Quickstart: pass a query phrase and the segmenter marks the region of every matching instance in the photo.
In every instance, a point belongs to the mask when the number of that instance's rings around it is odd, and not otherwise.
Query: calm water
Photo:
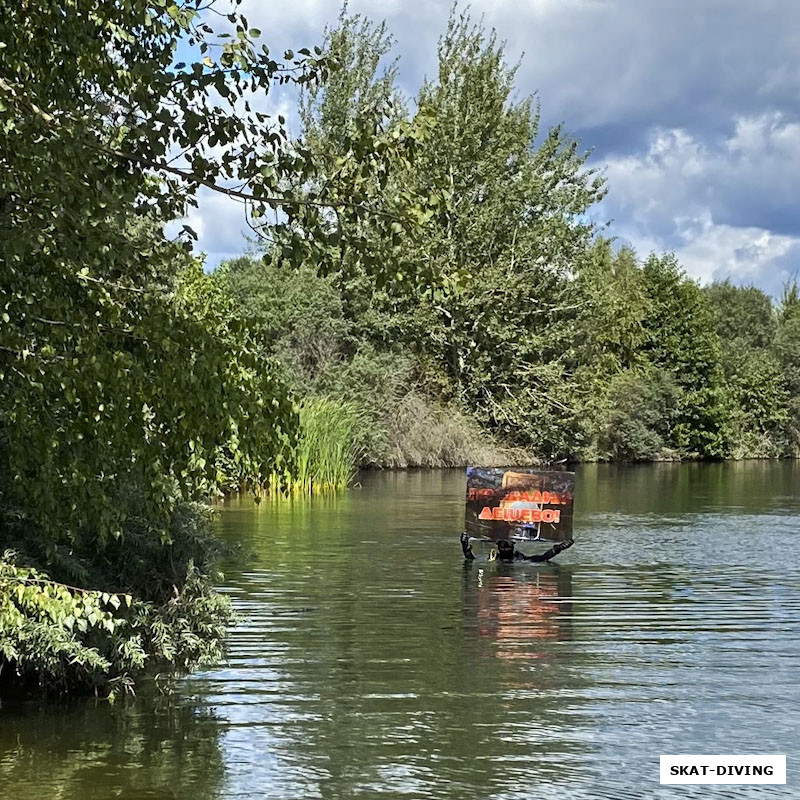
[[[57,708],[34,705],[0,709],[0,798],[349,798],[575,798],[800,797],[800,463],[583,467],[577,477],[576,546],[560,556],[558,565],[462,563],[458,539],[463,516],[463,472],[366,474],[362,487],[339,496],[277,505],[230,502],[219,518],[220,535],[242,546],[242,556],[229,566],[226,586],[242,619],[231,632],[229,663],[181,681],[174,697],[143,696],[117,707],[85,701]],[[660,787],[657,756],[669,753],[787,753],[787,786]]]

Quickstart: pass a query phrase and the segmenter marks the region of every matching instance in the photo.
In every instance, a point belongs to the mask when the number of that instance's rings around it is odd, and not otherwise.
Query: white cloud
[[[735,118],[730,134],[704,144],[684,129],[656,130],[645,153],[607,158],[604,165],[610,189],[605,206],[616,221],[611,230],[640,248],[674,250],[689,273],[703,281],[726,276],[742,282],[752,281],[776,290],[776,277],[786,278],[790,260],[800,249],[800,229],[795,188],[800,180],[800,125],[777,114]]]
[[[190,209],[185,220],[180,224],[188,224],[199,237],[194,247],[196,252],[204,252],[206,256],[206,268],[215,268],[222,260],[242,255],[248,245],[245,237],[254,235],[246,224],[243,204],[227,196],[208,189],[201,189],[198,195],[198,207]]]
[[[682,242],[675,253],[688,273],[705,281],[729,277],[740,283],[768,283],[772,289],[778,277],[781,284],[787,276],[784,270],[775,266],[800,245],[800,239],[774,234],[764,229],[755,227],[737,228],[727,225],[714,223],[709,214],[691,221],[677,230]]]

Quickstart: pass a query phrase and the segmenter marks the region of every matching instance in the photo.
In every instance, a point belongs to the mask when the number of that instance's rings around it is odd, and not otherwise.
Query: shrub
[[[679,400],[679,391],[670,375],[664,371],[655,369],[645,371],[629,370],[619,373],[611,379],[606,398],[606,406],[599,438],[599,454],[601,458],[626,461],[651,460],[663,455],[669,441],[671,425],[675,419]]]
[[[223,654],[225,627],[231,616],[229,599],[214,592],[212,562],[217,548],[208,525],[208,510],[184,503],[173,513],[166,542],[141,522],[132,519],[121,536],[100,549],[73,552],[70,558],[52,558],[53,563],[62,563],[61,571],[79,574],[87,589],[67,584],[61,577],[29,565],[41,555],[33,547],[19,553],[7,548],[0,557],[0,688],[37,686],[46,691],[90,690],[113,697],[121,691],[133,691],[134,679],[148,669],[174,673],[214,662]],[[37,537],[25,537],[28,543]]]
[[[450,405],[439,404],[413,389],[398,402],[389,415],[385,450],[381,458],[381,464],[394,468],[423,467],[458,467],[470,465],[483,466],[532,463],[536,461],[532,454],[522,449],[504,446],[482,428],[475,419]]]

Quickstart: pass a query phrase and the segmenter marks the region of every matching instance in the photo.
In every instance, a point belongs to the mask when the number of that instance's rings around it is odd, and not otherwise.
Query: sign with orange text
[[[562,541],[572,538],[573,501],[575,477],[574,473],[563,471],[542,471],[524,467],[492,468],[468,467],[467,475],[465,530],[472,537],[496,540],[504,539]]]

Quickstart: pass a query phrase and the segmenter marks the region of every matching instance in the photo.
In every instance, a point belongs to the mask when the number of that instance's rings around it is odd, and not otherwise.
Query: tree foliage
[[[334,244],[350,247],[355,261],[376,276],[395,272],[384,252],[379,260],[360,236],[348,243],[349,230],[367,223],[384,236],[411,232],[426,213],[424,200],[405,190],[377,205],[370,190],[374,177],[402,167],[429,128],[423,114],[389,134],[371,118],[357,118],[342,145],[343,162],[321,182],[313,153],[300,141],[290,139],[283,120],[261,112],[271,88],[288,83],[307,86],[329,75],[338,65],[319,48],[273,56],[238,11],[222,14],[201,0],[49,0],[40,4],[0,2],[0,291],[0,545],[10,545],[58,582],[78,576],[88,590],[120,578],[103,570],[105,554],[136,540],[155,559],[160,548],[174,555],[171,526],[183,503],[204,498],[218,483],[221,451],[241,478],[257,483],[282,466],[296,434],[297,416],[284,381],[217,282],[207,279],[187,249],[188,226],[176,241],[165,235],[165,226],[196,203],[199,190],[219,192],[240,201],[251,224],[292,265],[311,259],[324,271]],[[160,574],[188,586],[187,553],[183,566]],[[154,604],[169,600],[156,592]],[[338,230],[337,217],[349,223]]]
[[[726,437],[729,453],[740,457],[772,457],[792,454],[793,445],[790,372],[780,358],[780,316],[770,297],[754,286],[739,287],[726,281],[712,284],[706,288],[717,331],[722,342],[721,363],[725,385],[724,399],[727,413]]]
[[[342,270],[340,285],[356,327],[383,348],[401,342],[413,351],[443,388],[444,399],[471,409],[483,422],[507,437],[524,440],[556,454],[565,442],[550,443],[558,433],[558,422],[568,411],[552,380],[563,372],[559,343],[551,333],[565,300],[564,276],[589,239],[593,228],[580,217],[603,193],[602,180],[585,166],[586,156],[559,126],[541,135],[538,110],[532,99],[517,101],[513,98],[514,68],[506,65],[503,47],[493,34],[464,16],[454,15],[439,45],[438,78],[423,85],[415,102],[435,119],[436,134],[419,143],[412,165],[395,173],[396,180],[439,203],[420,235],[402,242],[402,269],[413,271],[413,278],[383,291],[365,276]],[[319,149],[334,154],[338,148],[338,129],[330,121],[349,118],[363,96],[396,97],[392,68],[379,72],[380,59],[388,55],[390,42],[383,28],[344,18],[330,39],[351,56],[352,79],[312,94],[303,118]],[[392,181],[375,189],[379,196],[396,191]]]
[[[599,451],[606,459],[622,461],[648,461],[665,454],[669,449],[680,393],[669,372],[652,368],[648,370],[629,369],[618,372],[611,377],[605,397],[604,415],[599,428]]]
[[[643,346],[648,361],[657,367],[669,371],[682,391],[679,410],[672,436],[672,443],[680,451],[699,456],[721,457],[726,454],[723,434],[724,414],[722,406],[722,372],[720,368],[720,343],[705,296],[697,283],[687,278],[674,257],[670,255],[659,257],[651,255],[642,266],[652,309],[646,320],[647,339]]]
[[[147,668],[169,672],[214,663],[222,655],[225,626],[231,616],[229,599],[212,591],[211,580],[219,579],[211,563],[217,550],[208,527],[207,510],[186,504],[175,509],[169,524],[169,545],[154,539],[144,521],[127,524],[125,535],[99,550],[87,544],[76,550],[75,560],[84,570],[78,583],[90,582],[92,589],[52,580],[49,574],[20,563],[35,558],[36,549],[24,535],[16,540],[21,552],[7,551],[0,558],[0,691],[7,686],[37,686],[48,692],[92,689],[112,696],[133,690],[135,677]],[[58,562],[53,563],[53,571],[64,571]]]
[[[437,134],[418,143],[414,160],[368,186],[376,204],[391,198],[400,185],[441,201],[417,236],[382,240],[382,232],[360,226],[357,230],[377,252],[394,253],[405,274],[400,281],[379,282],[342,247],[327,272],[326,307],[315,306],[308,342],[318,339],[330,345],[322,383],[308,381],[308,372],[290,365],[295,384],[317,393],[335,391],[367,346],[398,367],[389,372],[421,390],[430,399],[467,412],[493,434],[546,458],[715,458],[748,454],[778,455],[791,453],[791,419],[787,367],[792,362],[791,321],[779,326],[770,299],[758,291],[718,283],[704,290],[686,275],[672,254],[651,254],[642,261],[632,249],[617,246],[589,223],[593,206],[605,191],[603,179],[587,165],[587,153],[559,127],[542,131],[537,99],[514,97],[515,68],[506,64],[504,49],[494,33],[455,10],[439,44],[437,75],[422,86],[413,103],[397,90],[391,38],[385,26],[345,12],[325,39],[347,68],[308,88],[301,111],[305,135],[332,178],[348,131],[363,113],[390,129],[408,119],[406,108],[415,105],[433,118]],[[383,393],[373,381],[364,380],[347,396],[366,407]],[[290,320],[278,339],[299,328]],[[279,253],[273,248],[266,250],[271,265]]]
[[[388,28],[343,11],[321,47],[274,55],[236,9],[226,14],[200,0],[0,0],[0,550],[14,552],[1,561],[0,660],[6,672],[58,683],[120,681],[149,662],[188,666],[216,654],[227,608],[211,590],[213,542],[191,504],[220,489],[269,481],[342,482],[361,453],[366,463],[442,464],[519,446],[543,459],[778,456],[798,453],[800,437],[800,301],[793,285],[776,308],[762,292],[725,283],[701,289],[669,254],[640,258],[603,237],[590,220],[605,183],[563,125],[542,130],[537,98],[515,98],[515,71],[495,33],[455,10],[438,47],[438,70],[411,101],[398,90]],[[259,243],[260,256],[232,262],[211,276],[190,253],[191,228],[172,239],[165,232],[204,191],[239,201]],[[270,90],[288,83],[300,88],[301,137],[291,138],[284,117],[264,113]],[[489,436],[490,447],[470,447],[462,431]],[[130,608],[103,598],[131,595]]]

